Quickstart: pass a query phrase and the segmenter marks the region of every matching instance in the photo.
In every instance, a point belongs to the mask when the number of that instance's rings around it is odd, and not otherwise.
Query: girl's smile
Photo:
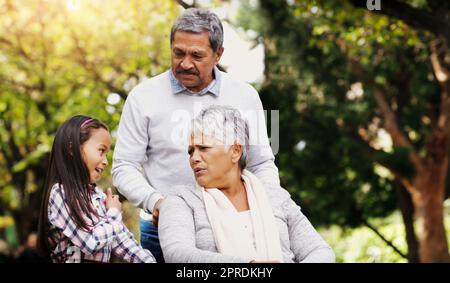
[[[92,130],[91,136],[81,147],[82,156],[86,166],[88,169],[90,177],[90,182],[94,183],[100,179],[102,173],[105,169],[108,164],[107,157],[106,157],[110,147],[112,141],[109,132],[102,128]]]

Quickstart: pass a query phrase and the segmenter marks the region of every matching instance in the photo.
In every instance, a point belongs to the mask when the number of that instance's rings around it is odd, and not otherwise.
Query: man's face
[[[196,33],[177,31],[174,36],[171,47],[172,65],[172,71],[174,75],[185,87],[194,92],[199,92],[210,84],[213,79],[213,68],[218,63],[223,51],[223,46],[216,52],[213,51],[209,42],[208,32]]]

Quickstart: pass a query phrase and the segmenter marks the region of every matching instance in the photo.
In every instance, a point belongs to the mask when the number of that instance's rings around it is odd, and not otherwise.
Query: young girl
[[[106,156],[111,143],[111,139],[107,126],[95,119],[79,115],[69,119],[58,129],[53,144],[42,205],[39,226],[39,250],[54,262],[109,262],[112,253],[128,262],[155,262],[154,256],[147,250],[143,249],[135,240],[133,236],[122,222],[121,211],[121,204],[117,195],[113,195],[109,187],[105,195],[95,182],[99,180],[108,163]]]

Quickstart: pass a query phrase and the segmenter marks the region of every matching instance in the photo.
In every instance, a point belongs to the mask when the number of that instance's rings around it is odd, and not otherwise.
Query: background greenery
[[[276,158],[283,186],[289,190],[313,224],[334,249],[339,262],[418,262],[418,239],[422,226],[418,224],[412,199],[404,185],[418,175],[410,157],[413,150],[425,158],[429,151],[428,143],[439,115],[442,88],[437,81],[430,58],[432,52],[429,43],[438,38],[435,31],[411,25],[406,19],[367,11],[364,1],[205,1],[129,0],[85,0],[0,0],[0,253],[17,249],[36,228],[42,189],[50,149],[56,129],[68,117],[80,113],[96,117],[108,124],[114,138],[122,107],[128,92],[141,81],[164,71],[170,66],[169,33],[172,22],[184,8],[195,6],[218,8],[227,11],[239,4],[238,13],[226,13],[226,19],[244,37],[265,47],[265,80],[257,85],[265,109],[280,111],[280,148]],[[410,144],[399,144],[387,125],[386,118],[375,93],[380,88],[393,112],[400,129]],[[443,23],[449,25],[448,4],[443,1],[389,1],[404,3],[421,11],[433,11],[435,2],[443,2]],[[128,225],[138,237],[137,210],[126,203],[125,216]],[[447,240],[450,234],[450,205],[447,199],[444,214]],[[105,177],[100,184],[104,188],[111,185],[111,177]],[[449,156],[448,143],[442,155]],[[450,191],[447,179],[445,199]]]

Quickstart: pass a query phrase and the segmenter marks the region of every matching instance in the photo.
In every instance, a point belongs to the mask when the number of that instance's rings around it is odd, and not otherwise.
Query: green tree
[[[450,115],[449,21],[450,13],[448,1],[382,1],[382,10],[376,14],[366,8],[366,1],[269,1],[260,1],[256,9],[247,3],[238,22],[245,27],[259,31],[258,41],[263,43],[265,48],[265,80],[260,91],[265,109],[280,109],[280,150],[277,159],[283,184],[298,197],[311,219],[316,223],[357,226],[364,224],[377,231],[370,223],[369,217],[389,215],[398,205],[402,209],[409,249],[409,261],[437,262],[450,260],[443,221],[443,203],[445,196],[449,159]],[[421,238],[416,239],[413,222],[413,212],[417,219]]]
[[[159,73],[168,68],[170,63],[169,42],[168,37],[171,26],[166,23],[173,22],[181,7],[173,1],[113,0],[107,1],[13,0],[0,0],[0,216],[12,214],[20,242],[24,241],[29,232],[36,229],[36,224],[51,144],[57,128],[65,120],[75,114],[92,115],[108,124],[113,133],[120,118],[120,112],[128,91],[141,80]]]

